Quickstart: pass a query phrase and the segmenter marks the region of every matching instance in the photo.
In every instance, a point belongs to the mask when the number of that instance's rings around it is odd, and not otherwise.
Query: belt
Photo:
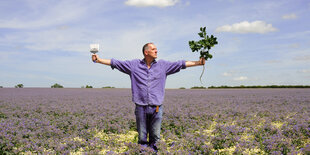
[[[159,111],[159,107],[161,107],[161,105],[140,105],[136,104],[136,106],[143,106],[144,107],[148,106],[152,107],[156,107],[156,112],[158,112]]]

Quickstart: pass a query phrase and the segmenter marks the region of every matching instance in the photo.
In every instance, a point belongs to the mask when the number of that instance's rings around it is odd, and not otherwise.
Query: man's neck
[[[150,68],[152,63],[155,59],[153,58],[145,57],[145,61],[148,68]]]

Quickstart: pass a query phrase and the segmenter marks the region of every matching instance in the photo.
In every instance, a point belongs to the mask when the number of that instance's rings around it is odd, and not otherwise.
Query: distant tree
[[[185,87],[181,87],[178,89],[187,89]]]
[[[23,88],[25,86],[22,84],[18,84],[14,87],[17,88]]]
[[[0,88],[3,88],[3,86],[0,86]]]
[[[85,86],[81,86],[81,88],[85,88]]]
[[[57,83],[55,83],[55,84],[50,87],[52,88],[63,88],[63,86]]]
[[[92,86],[86,85],[86,88],[94,88]]]
[[[101,88],[114,88],[116,87],[108,86],[106,86],[104,87]]]

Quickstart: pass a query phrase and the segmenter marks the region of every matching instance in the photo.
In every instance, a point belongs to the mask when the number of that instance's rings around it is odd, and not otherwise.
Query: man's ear
[[[145,57],[147,54],[148,56],[148,51],[146,49],[144,52]]]

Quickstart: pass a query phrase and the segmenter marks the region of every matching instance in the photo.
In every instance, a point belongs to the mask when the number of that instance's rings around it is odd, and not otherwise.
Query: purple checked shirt
[[[185,60],[175,61],[177,62],[171,62],[163,60],[153,61],[149,70],[144,59],[140,60],[141,59],[136,59],[128,61],[120,61],[115,59],[111,59],[111,65],[112,69],[116,68],[120,71],[129,75],[131,79],[132,99],[133,102],[139,105],[161,105],[164,99],[165,88],[165,84],[167,75],[173,74],[181,70],[186,68]]]

